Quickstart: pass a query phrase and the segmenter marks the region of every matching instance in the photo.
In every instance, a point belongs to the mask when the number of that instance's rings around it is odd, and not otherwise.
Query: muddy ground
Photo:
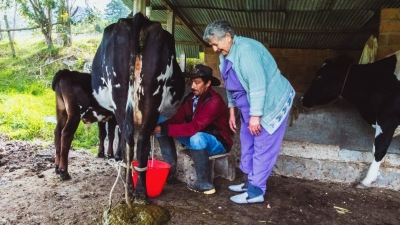
[[[207,196],[192,192],[187,189],[185,184],[178,181],[166,184],[163,193],[158,197],[149,201],[168,210],[170,218],[168,224],[350,224],[400,224],[400,192],[382,189],[357,189],[352,185],[303,180],[278,176],[272,176],[268,181],[268,188],[264,203],[248,205],[238,205],[230,202],[229,197],[234,194],[226,189],[230,184],[240,182],[240,178],[233,182],[219,178],[214,179],[217,193],[213,195]],[[61,182],[53,170],[54,156],[54,145],[44,147],[38,143],[18,141],[9,141],[4,135],[0,135],[0,224],[47,224],[51,225],[62,224],[97,224],[98,219],[109,206],[110,191],[117,175],[116,169],[110,166],[106,160],[97,158],[91,154],[79,151],[70,151],[70,173],[73,180]],[[123,188],[120,180],[117,185],[112,195],[113,208],[123,201]]]

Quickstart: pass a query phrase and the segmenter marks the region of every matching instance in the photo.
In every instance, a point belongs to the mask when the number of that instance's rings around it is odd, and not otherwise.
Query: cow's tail
[[[55,91],[56,84],[64,77],[67,71],[70,71],[68,70],[59,70],[55,75],[53,78],[52,83],[52,90]]]
[[[135,70],[136,56],[140,54],[140,34],[142,27],[146,25],[146,20],[148,21],[143,15],[142,13],[138,13],[130,20],[132,21],[127,21],[127,19],[124,19],[118,22],[126,22],[131,23],[131,39],[130,37],[131,43],[130,42],[131,50],[131,56],[129,64],[129,84],[127,100],[125,112],[124,124],[123,131],[123,135],[125,139],[128,146],[133,147],[134,145],[134,114],[133,93],[135,82]]]
[[[126,109],[124,121],[123,134],[127,144],[129,145],[127,146],[133,147],[134,145],[134,137],[133,139],[134,134],[134,130],[133,111],[133,105],[129,103],[128,102]]]

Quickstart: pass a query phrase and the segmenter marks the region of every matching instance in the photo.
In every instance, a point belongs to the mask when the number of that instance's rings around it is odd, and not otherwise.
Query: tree
[[[130,10],[123,4],[121,0],[111,0],[111,2],[106,5],[106,10],[105,8],[104,15],[106,20],[112,20],[110,21],[115,22],[120,18],[126,18],[130,12]]]
[[[22,15],[26,17],[35,24],[39,26],[43,35],[45,36],[46,43],[49,49],[53,46],[53,42],[51,37],[52,33],[52,10],[56,8],[56,0],[17,0],[17,2],[21,4],[21,11]]]
[[[58,14],[57,21],[58,25],[57,27],[57,31],[62,39],[64,47],[65,46],[71,46],[72,42],[71,27],[71,19],[77,12],[79,8],[80,7],[73,7],[76,1],[77,0],[58,0],[58,7],[57,16]]]

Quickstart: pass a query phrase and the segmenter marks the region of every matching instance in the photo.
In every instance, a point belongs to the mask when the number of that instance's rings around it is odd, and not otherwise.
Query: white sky
[[[82,6],[82,7],[86,6],[85,2],[87,2],[90,7],[94,7],[93,6],[100,10],[102,12],[103,12],[106,6],[110,1],[111,0],[76,0],[75,5],[78,6]]]

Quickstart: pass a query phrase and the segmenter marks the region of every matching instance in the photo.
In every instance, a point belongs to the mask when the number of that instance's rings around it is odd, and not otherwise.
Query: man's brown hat
[[[211,80],[211,86],[218,86],[221,84],[220,80],[212,75],[212,69],[209,67],[201,64],[197,64],[189,73],[185,72],[183,73],[186,78],[190,78],[191,79],[199,77],[209,77]]]

